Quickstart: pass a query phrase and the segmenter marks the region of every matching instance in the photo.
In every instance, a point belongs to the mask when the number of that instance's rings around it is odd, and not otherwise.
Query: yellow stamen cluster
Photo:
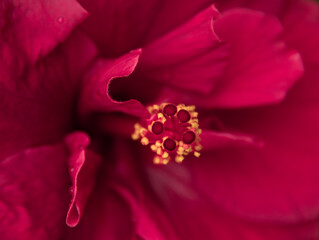
[[[187,155],[193,152],[195,157],[199,157],[202,147],[200,143],[200,135],[202,131],[199,127],[198,118],[198,114],[195,110],[195,106],[186,106],[183,104],[176,105],[176,113],[171,116],[165,113],[164,107],[169,104],[163,103],[165,104],[149,106],[148,110],[151,115],[151,117],[143,122],[134,124],[135,131],[132,135],[132,140],[138,140],[139,138],[142,145],[150,145],[151,150],[156,154],[153,160],[153,164],[168,164],[172,157],[173,157],[177,163],[181,163]],[[152,132],[152,127],[155,122],[161,122],[165,128],[162,133],[157,133],[157,135]],[[195,135],[195,138],[192,142],[187,144],[183,140],[183,134],[188,131],[192,131]],[[186,122],[178,120],[177,113],[181,110],[186,110],[190,117]],[[169,138],[174,142],[176,146],[173,150],[165,148],[164,142]]]

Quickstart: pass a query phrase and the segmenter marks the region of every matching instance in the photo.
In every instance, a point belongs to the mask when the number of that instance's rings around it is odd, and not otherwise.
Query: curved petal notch
[[[109,85],[119,77],[126,77],[132,73],[135,68],[142,50],[135,50],[113,61],[105,60],[98,60],[86,77],[83,84],[79,110],[81,115],[84,116],[93,112],[121,112],[140,117],[148,117],[149,114],[144,106],[138,101],[133,99],[122,102],[116,101],[112,99],[109,93]]]

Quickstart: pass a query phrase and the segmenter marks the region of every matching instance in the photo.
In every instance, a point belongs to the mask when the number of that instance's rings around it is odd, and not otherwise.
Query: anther
[[[163,113],[168,116],[173,116],[175,115],[177,111],[177,107],[175,105],[171,104],[167,104],[163,109]]]
[[[188,131],[184,133],[183,138],[183,142],[187,144],[189,144],[193,143],[196,137],[195,133],[192,131]]]
[[[154,122],[152,126],[152,132],[157,135],[161,134],[163,132],[164,128],[164,127],[163,123],[162,123],[158,121],[156,122]]]
[[[187,122],[189,121],[191,117],[188,111],[187,111],[183,109],[181,110],[177,113],[177,115],[178,119],[183,123]]]
[[[170,138],[168,138],[164,141],[163,145],[166,150],[171,151],[175,150],[176,146],[176,142]]]

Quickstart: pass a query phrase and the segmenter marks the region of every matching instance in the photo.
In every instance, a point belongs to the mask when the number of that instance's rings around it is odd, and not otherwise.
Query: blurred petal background
[[[318,219],[319,215],[319,162],[318,158],[319,120],[319,7],[318,2],[307,0],[254,1],[238,0],[215,1],[199,0],[124,1],[114,0],[47,0],[3,0],[0,5],[0,240],[117,239],[173,240],[182,239],[256,239],[305,240],[319,239]],[[152,119],[147,106],[163,103],[195,105],[198,116],[203,148],[199,159],[189,154],[182,163],[176,163],[173,158],[166,166],[153,164],[154,154],[150,148],[131,138],[135,124]]]

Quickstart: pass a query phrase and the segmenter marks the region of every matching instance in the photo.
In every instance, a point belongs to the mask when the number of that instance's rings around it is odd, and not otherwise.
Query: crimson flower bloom
[[[204,0],[158,1],[54,0],[45,1],[3,0],[0,5],[0,133],[0,239],[8,240],[83,239],[166,239],[281,239],[318,239],[319,193],[318,155],[319,119],[318,100],[319,82],[319,8],[316,2],[300,0],[260,1],[233,0],[212,2]]]

